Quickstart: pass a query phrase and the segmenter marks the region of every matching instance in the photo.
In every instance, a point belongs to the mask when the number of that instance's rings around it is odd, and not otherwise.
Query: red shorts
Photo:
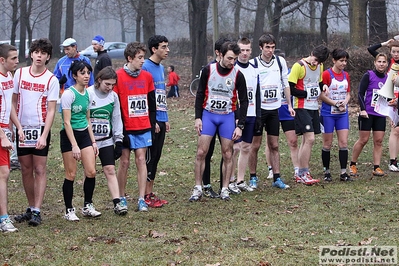
[[[9,150],[6,150],[0,147],[0,166],[5,166],[6,164],[9,168],[10,166],[10,157]]]

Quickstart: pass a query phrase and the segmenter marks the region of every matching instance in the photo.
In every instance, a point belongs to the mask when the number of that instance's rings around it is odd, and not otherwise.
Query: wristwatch
[[[240,124],[239,124],[236,126],[242,130],[244,129],[244,125]]]

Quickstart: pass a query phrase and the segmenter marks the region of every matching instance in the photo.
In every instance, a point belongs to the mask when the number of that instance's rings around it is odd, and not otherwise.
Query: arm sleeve
[[[256,94],[256,117],[261,117],[261,99],[262,95],[261,94],[260,88],[259,75],[257,78],[258,83],[257,81]]]
[[[115,143],[118,141],[123,141],[123,126],[121,116],[120,104],[119,99],[116,93],[114,92],[112,92],[114,97],[114,104],[112,116],[112,128],[114,143]]]
[[[368,72],[364,74],[360,82],[359,86],[358,99],[360,107],[360,108],[362,111],[366,109],[365,102],[364,100],[365,96],[369,83],[369,74]]]
[[[375,45],[373,45],[367,48],[368,52],[374,57],[376,57],[378,54],[377,50],[382,47],[381,43]]]
[[[291,95],[296,97],[299,98],[306,98],[307,96],[307,92],[304,90],[300,90],[296,88],[296,85],[298,81],[300,78],[300,74],[303,67],[299,63],[295,63],[292,68],[289,76],[288,79],[289,84],[290,88]]]
[[[205,93],[208,79],[210,70],[210,66],[209,65],[205,67],[204,67],[201,73],[200,79],[196,96],[195,105],[195,119],[199,118],[202,119],[203,105],[203,103],[205,99]]]
[[[245,79],[244,75],[240,72],[238,72],[237,76],[236,85],[236,89],[238,93],[239,103],[239,110],[238,125],[245,125],[246,115],[247,117],[248,101],[247,88]]]
[[[148,92],[148,98],[149,110],[149,114],[150,122],[152,127],[155,128],[156,120],[156,103],[155,90],[151,90],[153,91]]]

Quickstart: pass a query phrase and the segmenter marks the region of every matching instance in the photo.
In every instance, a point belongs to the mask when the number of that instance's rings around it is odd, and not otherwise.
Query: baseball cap
[[[96,35],[93,39],[92,42],[94,42],[100,44],[102,46],[104,46],[105,41],[104,37],[100,35]]]
[[[72,46],[76,46],[77,44],[76,40],[72,38],[68,38],[60,45],[64,47]]]

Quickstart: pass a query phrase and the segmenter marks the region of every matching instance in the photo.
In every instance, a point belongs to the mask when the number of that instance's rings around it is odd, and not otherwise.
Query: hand
[[[12,144],[7,137],[8,136],[3,136],[5,137],[0,140],[1,144],[1,147],[5,150],[11,150],[13,149],[13,145]]]
[[[359,115],[364,118],[369,118],[367,112],[364,110],[362,110]]]
[[[157,122],[155,125],[155,133],[159,133],[160,132],[160,128]]]
[[[122,151],[123,147],[122,142],[119,141],[115,143],[114,154],[114,159],[117,160],[121,157],[122,153]]]
[[[233,133],[232,140],[234,141],[240,139],[242,135],[242,130],[238,127],[236,127]]]
[[[93,142],[92,145],[95,155],[96,156],[98,156],[99,152],[99,150],[96,142]]]
[[[166,132],[166,133],[170,132],[170,123],[169,122],[165,122]]]
[[[72,146],[72,154],[74,159],[79,160],[81,159],[81,152],[79,147],[77,146],[79,145],[74,145],[76,146]]]
[[[201,137],[202,125],[202,120],[199,118],[198,117],[195,121],[195,129],[199,137],[200,135]]]
[[[59,84],[62,85],[66,83],[67,82],[67,78],[65,74],[63,74],[63,75],[59,80]]]
[[[38,141],[37,140],[36,146],[35,148],[39,150],[41,150],[45,148],[46,146],[46,139],[42,134],[41,136]]]

